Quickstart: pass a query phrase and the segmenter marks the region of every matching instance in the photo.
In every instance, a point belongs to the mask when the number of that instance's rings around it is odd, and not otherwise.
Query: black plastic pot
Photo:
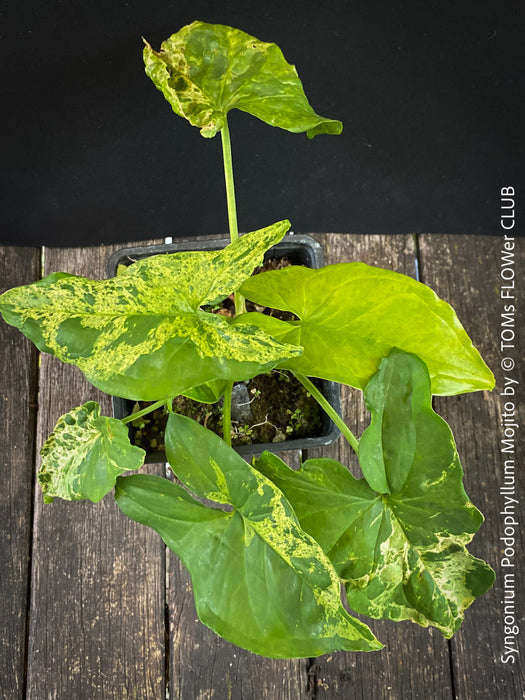
[[[115,276],[119,265],[127,265],[153,255],[193,250],[219,250],[229,243],[228,239],[220,239],[197,241],[177,241],[171,244],[164,244],[126,248],[116,251],[109,259],[107,269],[108,278]],[[320,244],[310,236],[303,235],[287,234],[281,242],[267,251],[265,260],[285,257],[293,264],[316,268],[324,266],[324,257]],[[323,421],[319,435],[306,438],[285,440],[281,442],[263,443],[235,446],[236,451],[243,456],[258,454],[266,450],[276,453],[288,450],[318,448],[332,443],[339,437],[340,431],[323,411]],[[341,414],[339,384],[322,380],[321,391],[333,408]],[[122,418],[132,413],[134,401],[112,396],[114,417]],[[147,453],[146,463],[154,463],[166,461],[165,452]]]

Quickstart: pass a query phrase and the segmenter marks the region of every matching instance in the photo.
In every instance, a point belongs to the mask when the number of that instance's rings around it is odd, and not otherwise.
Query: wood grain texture
[[[451,426],[465,473],[465,488],[471,499],[485,515],[486,520],[470,546],[472,553],[486,560],[496,571],[497,578],[493,589],[475,602],[467,612],[464,624],[451,641],[455,692],[458,699],[495,698],[509,700],[525,697],[524,668],[517,655],[515,663],[503,663],[501,657],[505,651],[504,607],[505,573],[514,573],[515,618],[523,633],[525,623],[523,602],[525,570],[522,506],[515,504],[507,505],[499,489],[504,483],[504,460],[515,457],[515,498],[519,500],[524,492],[525,482],[522,460],[525,453],[525,438],[523,430],[525,348],[523,330],[525,252],[522,239],[517,239],[515,266],[517,285],[515,302],[518,308],[516,323],[517,342],[515,348],[503,351],[500,347],[500,334],[504,301],[500,298],[502,237],[427,235],[420,238],[421,272],[424,281],[453,306],[472,339],[497,378],[494,392],[477,392],[460,396],[435,399],[436,409]],[[516,455],[501,453],[501,421],[506,399],[501,394],[504,390],[506,376],[519,381],[517,395],[509,398],[519,407]],[[500,567],[503,549],[505,507],[508,513],[515,513],[520,525],[514,528],[516,557],[514,569]],[[514,371],[504,372],[500,366],[502,357],[511,356],[517,362]],[[519,643],[519,636],[510,636]]]
[[[0,582],[0,697],[15,700],[23,697],[26,643],[26,627],[28,607],[28,586],[32,517],[33,466],[35,447],[34,433],[38,387],[37,350],[19,331],[0,320],[0,424],[3,430],[0,463],[0,478],[2,485],[2,497],[0,501]],[[0,293],[11,287],[31,283],[40,277],[40,250],[36,248],[1,247],[0,256]]]
[[[0,419],[7,438],[0,463],[6,497],[0,506],[1,545],[0,697],[13,698],[164,699],[167,687],[170,698],[186,699],[365,700],[498,698],[504,700],[525,699],[525,683],[520,662],[503,664],[505,570],[501,565],[505,502],[500,488],[504,483],[505,456],[501,451],[501,422],[504,406],[505,375],[519,381],[515,403],[520,407],[515,476],[516,499],[523,493],[523,408],[524,404],[523,285],[519,298],[516,325],[519,341],[512,353],[517,365],[511,373],[501,371],[500,237],[419,236],[421,279],[451,304],[497,378],[497,390],[435,399],[435,407],[453,429],[464,470],[466,491],[487,519],[469,549],[491,563],[497,574],[496,587],[467,610],[465,624],[449,643],[437,632],[413,624],[365,619],[386,648],[370,654],[336,653],[312,660],[272,661],[245,652],[217,637],[197,620],[189,575],[176,557],[166,550],[158,534],[123,517],[109,495],[100,504],[55,502],[44,506],[38,486],[33,494],[36,444],[41,445],[63,412],[89,399],[100,400],[104,413],[110,413],[109,399],[91,387],[77,369],[43,355],[38,375],[37,353],[19,332],[2,323]],[[325,247],[327,263],[359,260],[415,276],[415,244],[412,236],[359,236],[330,234],[315,236]],[[106,260],[114,248],[46,249],[46,273],[57,269],[104,278]],[[39,250],[0,248],[0,283],[4,289],[39,278]],[[354,434],[360,435],[368,422],[361,391],[342,388],[343,414]],[[523,525],[515,528],[515,587],[517,623],[523,628]],[[358,475],[358,463],[350,448],[341,440],[321,453],[343,461]],[[518,241],[515,271],[523,278],[524,262],[523,245]],[[299,465],[300,453],[281,455],[289,464]],[[27,676],[24,680],[26,629],[28,636]],[[153,464],[149,470],[162,476],[165,467]],[[302,457],[320,456],[316,450]]]
[[[163,699],[165,692],[164,613],[165,591],[164,546],[156,533],[122,516],[110,494],[97,505],[86,502],[69,503],[57,499],[51,504],[44,504],[38,488],[35,494],[35,521],[34,528],[28,672],[28,698],[144,699]],[[110,399],[92,387],[75,367],[63,364],[51,356],[43,355],[41,364],[38,445],[42,444],[62,413],[88,400],[100,400],[103,414],[111,415]],[[113,247],[73,249],[47,249],[45,259],[46,273],[58,270],[99,278],[105,277],[105,265]]]
[[[356,616],[370,626],[376,636],[385,646],[381,651],[365,654],[341,652],[313,660],[310,670],[309,698],[332,700],[346,698],[398,700],[402,698],[416,698],[449,699],[453,697],[449,666],[450,662],[448,643],[437,630],[422,628],[410,622],[395,623]],[[360,261],[416,277],[416,254],[413,236],[357,236],[332,234],[317,238],[324,244],[327,263]],[[353,433],[359,437],[369,422],[361,391],[342,386],[341,395],[343,416]],[[341,438],[338,443],[321,451],[310,450],[307,457],[329,456],[347,465],[356,476],[360,476],[357,458],[346,441]]]
[[[264,698],[275,700],[288,700],[299,698],[306,688],[308,660],[273,660],[254,655],[231,644],[218,636],[199,621],[195,608],[191,577],[176,555],[168,551],[168,570],[169,574],[168,597],[170,652],[170,698],[177,700],[192,698],[207,700],[214,698],[253,700]],[[280,457],[293,467],[298,468],[300,457],[299,451],[281,453]]]
[[[196,614],[189,574],[174,555],[170,559],[170,639],[171,643],[170,666],[170,698],[181,700],[192,698],[211,700],[215,698],[253,700],[264,698],[271,700],[289,700],[301,697],[306,685],[308,660],[273,660],[253,655],[221,639],[199,621]]]

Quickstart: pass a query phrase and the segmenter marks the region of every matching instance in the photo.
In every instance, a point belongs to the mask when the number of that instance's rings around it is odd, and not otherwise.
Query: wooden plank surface
[[[35,512],[28,670],[28,698],[36,698],[137,699],[150,698],[156,700],[165,696],[165,642],[164,619],[165,587],[164,546],[156,533],[129,520],[121,514],[110,495],[95,505],[88,502],[69,503],[56,499],[53,504],[44,504],[38,488],[35,497]],[[43,354],[41,367],[38,444],[42,444],[62,413],[89,400],[100,400],[103,414],[111,415],[110,399],[90,386],[78,369]],[[105,277],[105,265],[113,247],[45,250],[45,273],[58,270],[99,278]]]
[[[308,699],[337,700],[348,698],[364,700],[414,698],[451,699],[453,695],[449,666],[450,658],[447,642],[437,630],[424,629],[409,622],[396,623],[374,620],[356,615],[369,625],[378,638],[385,646],[381,651],[364,654],[341,652],[311,660]],[[325,246],[327,263],[360,261],[416,277],[416,251],[413,236],[358,236],[333,234],[318,238]],[[343,416],[354,434],[360,436],[368,423],[362,392],[343,386],[341,392]],[[357,459],[349,445],[341,438],[338,443],[321,451],[309,451],[308,457],[329,456],[349,466],[356,476],[360,476]]]
[[[28,608],[28,587],[31,534],[33,467],[35,447],[35,427],[38,385],[37,351],[31,343],[15,329],[1,321],[0,352],[0,424],[2,428],[2,446],[0,462],[0,478],[2,485],[2,496],[0,500],[0,642],[0,697],[15,700],[24,697],[24,679],[26,644],[26,627]],[[33,282],[40,277],[40,250],[36,248],[1,247],[0,252],[0,293],[11,287]]]
[[[525,697],[524,667],[519,655],[505,653],[505,636],[517,649],[525,627],[523,594],[524,590],[525,568],[522,505],[507,502],[500,490],[504,483],[504,460],[508,461],[508,476],[515,475],[514,494],[506,494],[519,501],[524,492],[525,478],[522,461],[525,454],[525,438],[523,430],[525,347],[523,330],[525,251],[522,239],[517,239],[515,254],[516,290],[515,347],[502,350],[500,344],[504,307],[510,300],[501,300],[501,259],[502,237],[449,236],[435,234],[420,237],[422,279],[454,307],[472,339],[497,378],[494,392],[477,392],[456,397],[436,398],[436,410],[447,420],[453,431],[465,474],[466,492],[485,515],[486,521],[470,547],[472,553],[486,560],[495,569],[497,578],[494,587],[468,610],[464,624],[451,641],[455,695],[461,700],[473,698],[494,698],[512,700]],[[511,401],[518,409],[516,419],[509,422],[518,424],[515,454],[502,453],[502,421],[505,401]],[[512,527],[515,553],[513,568],[502,567],[505,510],[521,524]],[[516,596],[510,599],[509,622],[520,626],[520,634],[507,634],[505,630],[505,593]],[[509,383],[518,393],[505,397],[505,378],[516,380],[518,384]],[[514,370],[505,371],[500,367],[505,356],[515,360]],[[504,575],[510,572],[515,576],[506,582],[514,585],[505,587]],[[515,660],[503,662],[502,657]]]
[[[24,698],[24,658],[28,584],[28,554],[32,545],[31,602],[28,629],[27,698],[165,698],[166,685],[171,698],[228,698],[292,700],[435,698],[500,698],[507,700],[525,697],[522,664],[503,663],[505,633],[503,596],[510,591],[501,563],[504,531],[504,460],[499,439],[505,398],[501,395],[507,375],[519,381],[515,403],[523,410],[523,339],[513,352],[517,367],[510,373],[501,371],[501,327],[499,237],[419,236],[421,278],[455,307],[461,320],[497,377],[496,391],[436,399],[436,409],[451,424],[463,463],[467,492],[487,519],[470,550],[491,562],[498,576],[494,589],[469,608],[462,630],[448,643],[439,633],[410,624],[366,620],[386,647],[383,651],[367,654],[338,653],[311,660],[273,661],[254,656],[223,641],[197,621],[188,574],[155,533],[124,518],[109,497],[98,504],[57,502],[44,506],[38,488],[32,505],[35,441],[36,353],[19,332],[2,324],[1,358],[3,365],[1,419],[9,438],[2,456],[2,473],[9,495],[0,508],[0,524],[9,537],[2,539],[2,629],[0,662],[7,673],[0,673],[0,697]],[[109,400],[89,386],[78,370],[43,355],[39,381],[38,445],[46,438],[61,413],[89,399],[101,400],[104,412],[110,412]],[[316,237],[327,247],[327,263],[358,260],[415,275],[415,247],[413,237],[354,236],[333,234]],[[57,269],[104,278],[106,260],[113,248],[46,250],[46,273]],[[25,283],[39,276],[39,252],[1,248],[2,287]],[[360,435],[367,422],[361,392],[342,389],[343,412],[352,430]],[[523,536],[521,527],[515,527],[515,617],[523,630]],[[357,460],[341,441],[322,452],[345,462],[357,473]],[[523,470],[515,469],[515,494],[523,492]],[[519,249],[515,270],[524,272],[523,252]],[[516,445],[517,460],[523,453],[522,431]],[[163,466],[152,465],[153,473],[163,474]],[[299,454],[291,454],[288,459],[297,465]],[[517,317],[520,332],[524,322]]]

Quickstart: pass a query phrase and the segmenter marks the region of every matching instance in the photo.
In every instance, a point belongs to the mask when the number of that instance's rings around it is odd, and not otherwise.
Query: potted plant
[[[279,658],[315,656],[337,650],[372,651],[382,647],[367,625],[347,612],[339,596],[342,582],[350,609],[374,618],[409,619],[422,626],[435,626],[448,638],[460,627],[466,608],[493,584],[494,571],[465,549],[484,519],[465,494],[462,469],[450,428],[432,409],[432,394],[448,395],[493,388],[494,379],[451,308],[427,287],[409,277],[359,263],[345,263],[314,269],[294,265],[252,276],[267,251],[281,240],[290,226],[286,220],[240,237],[237,233],[227,114],[235,106],[275,126],[309,135],[341,132],[341,123],[318,116],[309,106],[296,73],[274,44],[265,44],[237,29],[195,22],[169,38],[159,53],[145,45],[146,70],[176,110],[210,138],[220,131],[223,142],[231,242],[225,249],[156,255],[135,262],[111,280],[96,281],[57,272],[34,284],[9,290],[0,297],[0,309],[6,321],[23,331],[39,348],[77,366],[96,387],[114,395],[167,408],[166,453],[177,481],[143,474],[124,475],[143,466],[144,451],[129,441],[128,426],[138,414],[119,418],[100,416],[99,405],[91,401],[64,414],[41,450],[42,462],[38,477],[46,502],[59,498],[97,502],[111,491],[124,514],[155,529],[191,572],[197,611],[202,621],[231,642],[262,655]],[[358,456],[363,477],[357,480],[343,464],[331,459],[309,459],[296,472],[268,450],[249,464],[230,445],[232,384],[277,368],[291,372],[328,412]],[[340,382],[362,390],[372,419],[358,441],[311,379]],[[190,418],[172,411],[173,399],[183,393],[204,401],[223,395],[223,439]],[[245,300],[293,314],[288,320],[245,309]],[[234,294],[234,317],[211,313],[210,308]]]
[[[276,369],[271,372],[234,384],[232,395],[231,444],[240,455],[249,456],[268,450],[278,453],[289,450],[318,448],[332,443],[339,437],[340,431],[328,415],[291,373]],[[293,264],[316,268],[324,266],[323,252],[319,243],[310,236],[286,234],[283,239],[264,254],[265,267],[273,268]],[[220,250],[226,246],[227,238],[213,240],[195,241],[178,241],[174,243],[132,247],[118,250],[110,257],[107,268],[109,277],[114,277],[118,271],[139,260],[157,254],[201,250]],[[168,414],[166,408],[162,406],[130,423],[131,441],[146,450],[145,463],[166,462],[164,437]],[[222,399],[212,392],[209,396],[179,396],[173,410],[190,416],[222,436]],[[133,412],[139,413],[145,405],[120,397],[112,397],[113,415],[122,419]],[[340,392],[338,383],[319,379],[317,383],[325,398],[336,412],[340,415]],[[231,298],[213,308],[214,312],[234,316],[234,304]],[[260,312],[284,314],[258,305]]]

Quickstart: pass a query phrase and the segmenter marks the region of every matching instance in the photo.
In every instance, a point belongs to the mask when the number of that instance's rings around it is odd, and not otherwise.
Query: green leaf
[[[0,297],[0,308],[7,322],[17,327],[43,351],[53,354],[63,361],[77,365],[94,385],[106,392],[134,400],[155,400],[173,396],[215,379],[244,380],[271,368],[281,360],[300,353],[301,349],[280,343],[255,327],[235,327],[225,317],[203,311],[199,306],[215,304],[237,289],[263,259],[264,252],[281,239],[290,224],[284,221],[261,230],[247,234],[223,250],[178,253],[154,256],[135,263],[113,279],[97,281],[62,273],[54,274],[37,283],[9,290]]]
[[[362,538],[364,542],[369,538],[369,524],[376,516],[377,509],[381,510],[381,497],[371,489],[363,478],[357,480],[344,465],[330,458],[319,458],[306,460],[296,472],[272,452],[264,452],[254,463],[255,468],[273,482],[285,495],[293,507],[303,529],[314,537],[328,556],[339,573],[342,567],[347,565],[352,541]],[[363,532],[358,528],[364,525]],[[367,546],[363,544],[362,549],[366,550]],[[353,526],[357,522],[359,527]]]
[[[460,627],[466,608],[492,585],[495,574],[488,565],[468,553],[466,547],[483,521],[482,515],[467,498],[462,482],[463,473],[449,427],[431,408],[430,382],[425,365],[417,357],[395,350],[385,360],[365,391],[366,404],[372,413],[372,422],[361,438],[359,453],[361,466],[367,480],[356,480],[343,465],[332,460],[308,460],[299,472],[293,472],[275,456],[265,453],[255,466],[281,489],[291,503],[303,528],[319,542],[344,581],[350,607],[373,618],[410,619],[423,626],[433,625],[448,638]]]
[[[405,275],[359,263],[342,263],[319,269],[311,269],[294,266],[261,274],[245,281],[240,292],[253,302],[296,314],[300,320],[288,323],[260,314],[248,314],[237,317],[236,323],[256,324],[277,339],[304,347],[301,357],[284,362],[282,366],[306,375],[336,381],[363,389],[378,367],[381,360],[394,346],[423,358],[430,371],[433,393],[448,395],[494,387],[494,377],[473,345],[450,305],[439,299],[431,289]]]
[[[130,444],[127,427],[118,419],[100,416],[100,407],[98,403],[90,401],[72,410],[60,417],[54,430],[41,449],[41,467],[37,477],[44,495],[45,502],[50,503],[57,497],[67,500],[89,499],[96,504],[114,487],[117,476],[128,470],[134,470],[143,466],[145,451]]]
[[[366,387],[364,394],[366,406],[371,414],[371,422],[359,441],[359,460],[365,479],[372,489],[382,494],[393,494],[400,491],[407,481],[413,468],[419,464],[436,469],[440,465],[447,466],[455,461],[459,464],[452,433],[447,423],[433,411],[428,371],[424,363],[413,355],[394,349],[382,362],[379,370]],[[429,460],[428,466],[423,461]]]
[[[189,389],[183,393],[184,396],[198,402],[210,404],[216,403],[223,395],[229,382],[222,380],[215,380]]]
[[[271,125],[296,133],[306,131],[309,138],[321,133],[338,134],[342,132],[342,122],[318,116],[309,105],[295,67],[287,63],[279,47],[272,43],[265,43],[239,30],[225,26],[196,22],[186,26],[162,43],[160,52],[155,52],[147,42],[144,51],[144,60],[147,74],[169,102],[174,112],[199,128],[204,137],[213,137],[225,125],[227,113],[234,108],[248,113]]]
[[[317,543],[300,528],[291,507],[278,489],[250,466],[218,437],[186,417],[170,414],[166,431],[167,456],[176,474],[194,495],[233,507],[228,512],[197,503],[180,486],[154,477],[120,478],[117,485],[116,497],[119,507],[130,517],[155,529],[170,548],[179,555],[191,574],[197,611],[202,622],[233,643],[259,654],[275,658],[309,657],[340,649],[370,651],[381,647],[367,626],[348,615],[341,604],[339,580],[335,571]]]

